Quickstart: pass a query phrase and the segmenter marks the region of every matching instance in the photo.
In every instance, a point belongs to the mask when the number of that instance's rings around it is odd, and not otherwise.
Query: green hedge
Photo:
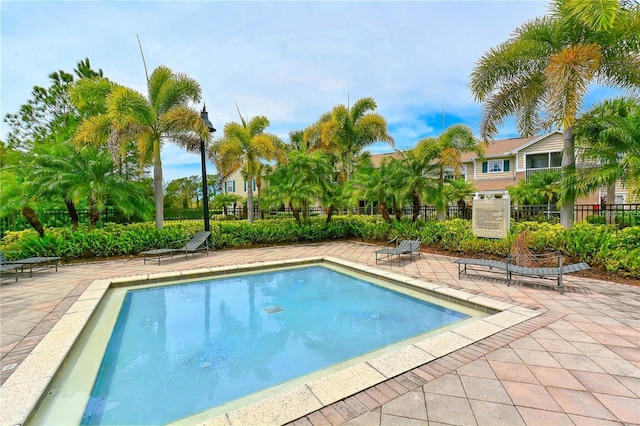
[[[601,267],[612,273],[635,278],[640,278],[640,226],[619,229],[614,226],[592,224],[581,222],[566,230],[557,224],[530,222],[513,223],[509,237],[500,241],[473,237],[470,221],[457,219],[443,222],[429,221],[411,222],[408,218],[387,223],[381,217],[361,216],[337,216],[327,225],[324,218],[312,218],[298,225],[293,219],[256,220],[252,226],[245,221],[215,221],[211,223],[212,238],[217,248],[221,249],[323,241],[350,238],[356,238],[363,241],[383,243],[396,236],[402,239],[414,239],[420,237],[425,245],[464,255],[483,255],[506,256],[516,235],[523,231],[528,231],[532,251],[539,253],[558,250],[575,261],[584,261],[592,265]],[[201,223],[195,222],[168,223],[161,231],[151,223],[123,225],[109,224],[100,229],[48,228],[43,239],[33,231],[8,232],[0,244],[0,248],[10,258],[37,256],[56,256],[86,259],[133,255],[145,250],[162,247],[179,247],[189,236],[202,229]]]

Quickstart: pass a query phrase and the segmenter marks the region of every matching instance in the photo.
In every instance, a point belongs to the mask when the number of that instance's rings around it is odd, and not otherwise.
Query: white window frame
[[[487,163],[487,173],[503,173],[504,171],[504,160],[488,160]],[[499,170],[493,170],[496,165],[499,165]]]
[[[233,192],[234,181],[232,180],[227,180],[229,181],[225,181],[225,193],[233,193],[234,191]]]

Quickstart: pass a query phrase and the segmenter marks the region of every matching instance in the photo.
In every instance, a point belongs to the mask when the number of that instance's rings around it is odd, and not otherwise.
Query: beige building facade
[[[508,188],[542,170],[553,169],[560,170],[564,143],[562,131],[556,131],[545,134],[524,138],[514,138],[494,140],[489,143],[484,156],[480,158],[474,153],[467,153],[462,156],[462,175],[464,179],[473,183],[476,191],[482,194],[501,194]],[[247,182],[238,171],[228,177],[223,183],[223,191],[247,198]],[[599,204],[606,196],[607,190],[604,186],[589,196],[576,200],[576,204]],[[402,154],[398,152],[374,154],[370,157],[374,166],[378,167],[385,158],[401,158]],[[616,188],[616,204],[620,204],[632,202],[626,189],[620,183]],[[258,195],[255,179],[253,185],[254,194]],[[266,187],[267,182],[263,181],[262,190]],[[580,165],[580,158],[576,157],[576,163]]]

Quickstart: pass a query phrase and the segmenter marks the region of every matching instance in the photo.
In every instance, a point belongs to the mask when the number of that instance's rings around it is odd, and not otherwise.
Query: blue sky
[[[221,2],[207,1],[1,1],[0,5],[1,21],[1,115],[16,112],[29,98],[34,85],[49,86],[47,74],[60,69],[71,72],[79,60],[89,58],[94,69],[101,68],[107,78],[145,93],[145,75],[136,36],[140,37],[149,71],[162,64],[199,80],[211,122],[221,132],[225,122],[238,121],[236,103],[244,116],[266,115],[272,124],[268,130],[288,140],[289,131],[304,129],[335,105],[365,97],[373,97],[379,105],[377,111],[384,116],[399,148],[411,147],[422,138],[441,134],[443,107],[446,126],[459,122],[467,124],[477,133],[482,107],[474,101],[468,89],[469,76],[476,62],[485,51],[507,39],[516,27],[530,19],[547,13],[548,3],[544,1],[424,1],[394,2],[288,1]],[[163,149],[164,182],[180,177],[199,174],[199,158],[167,143]],[[501,130],[500,137],[518,136],[513,126],[507,123]],[[371,152],[388,152],[392,149],[385,145],[371,146]],[[0,136],[4,139],[8,131],[6,124],[2,122]]]

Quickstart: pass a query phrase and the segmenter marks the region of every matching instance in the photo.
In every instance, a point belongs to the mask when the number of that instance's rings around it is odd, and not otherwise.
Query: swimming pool
[[[222,404],[435,329],[466,319],[469,315],[400,293],[324,266],[309,266],[284,270],[127,291],[83,418],[82,424],[163,424]]]
[[[423,299],[428,295],[436,296],[448,307],[454,307],[447,300],[460,302],[454,309],[476,316],[435,331],[422,334],[368,353],[255,393],[184,419],[183,423],[193,423],[212,419],[223,413],[232,424],[251,424],[251,417],[270,423],[282,423],[287,422],[409,370],[472,342],[536,315],[523,309],[435,284],[429,283],[375,268],[329,258],[315,258],[214,268],[118,279],[107,281],[95,281],[76,304],[88,304],[89,300],[100,299],[91,310],[93,314],[83,333],[79,338],[41,399],[37,410],[30,415],[27,423],[53,423],[76,424],[80,422],[102,358],[127,291],[133,286],[155,287],[180,278],[191,278],[234,273],[251,274],[258,270],[270,270],[288,265],[306,268],[310,263],[320,264],[367,276],[378,285],[392,288],[406,295]],[[264,317],[276,318],[292,309],[290,303],[280,304],[284,311],[268,313],[263,309],[277,307],[271,301],[263,300],[268,306],[257,306],[259,298],[255,298],[257,312]],[[249,290],[243,292],[236,303],[240,306],[249,306]],[[196,365],[201,368],[211,368],[210,360],[204,360]],[[357,316],[351,320],[357,323],[368,319]],[[221,309],[211,309],[217,316],[221,316]],[[166,310],[167,314],[178,309],[174,307]],[[204,325],[204,313],[198,318]],[[179,285],[172,287],[172,291],[178,291]],[[152,321],[149,325],[154,328],[158,325]],[[153,393],[156,389],[150,388],[146,392]],[[469,307],[485,312],[472,311]]]

